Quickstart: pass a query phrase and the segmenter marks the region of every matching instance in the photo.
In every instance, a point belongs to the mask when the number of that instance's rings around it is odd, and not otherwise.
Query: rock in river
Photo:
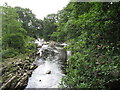
[[[51,74],[51,71],[49,70],[45,73],[47,74]]]

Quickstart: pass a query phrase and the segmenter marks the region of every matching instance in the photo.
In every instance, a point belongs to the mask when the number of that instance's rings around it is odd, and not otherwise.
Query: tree
[[[9,6],[2,7],[3,9],[3,15],[2,30],[3,44],[3,49],[8,47],[6,47],[7,45],[5,44],[9,43],[5,41],[4,38],[5,38],[10,35],[13,34],[19,33],[25,35],[26,34],[26,30],[21,27],[21,23],[18,21],[17,20],[18,14],[17,14],[15,9]],[[15,39],[14,37],[13,39]],[[7,43],[4,43],[5,42]]]
[[[24,30],[21,26],[21,23],[19,21],[18,22],[16,18],[18,18],[18,14],[16,13],[16,9],[9,6],[2,7],[3,9],[3,14],[2,18],[3,16],[2,22],[3,20],[2,24],[2,28],[3,32],[2,31],[3,36],[6,34],[14,33],[19,32],[25,34],[26,33],[25,28]]]
[[[43,23],[43,38],[46,40],[51,40],[52,39],[51,34],[56,31],[57,27],[57,25],[56,24],[58,20],[57,19],[57,14],[49,14],[48,16],[44,18]]]
[[[120,32],[120,21],[119,23],[120,17],[120,2],[116,3],[84,3],[78,2],[80,3],[73,3],[71,4],[73,9],[71,14],[69,15],[70,17],[66,19],[66,21],[57,22],[59,23],[57,32],[52,33],[58,37],[64,34],[64,36],[59,38],[63,38],[65,41],[69,42],[69,46],[65,48],[71,51],[73,55],[72,55],[68,61],[66,67],[67,67],[66,71],[66,75],[63,79],[62,84],[64,87],[73,88],[114,88],[118,87],[119,89],[120,77],[120,60],[119,62],[120,56],[120,35],[118,35]],[[67,17],[62,17],[61,21],[62,20]],[[63,40],[62,39],[58,39],[61,40]],[[79,12],[77,11],[80,10]]]
[[[14,33],[12,34],[11,34],[4,36],[3,41],[4,41],[3,45],[4,44],[9,48],[13,48],[18,50],[23,51],[25,43],[24,38],[24,36],[20,33]]]
[[[27,42],[26,41],[27,37],[28,39],[27,32],[22,26],[22,24],[18,19],[19,16],[18,15],[16,12],[16,8],[14,8],[10,6],[8,6],[7,4],[1,8],[3,9],[2,11],[2,15],[3,19],[2,24],[2,48],[3,58],[12,57],[21,53],[24,53],[27,47],[25,47]]]
[[[91,6],[93,6],[89,3],[84,3],[74,2],[76,3],[70,2],[64,9],[58,12],[58,27],[57,31],[52,34],[52,37],[57,37],[55,38],[59,41],[65,41],[70,39],[73,38],[80,36],[81,32],[79,25],[80,26],[79,24],[75,24],[77,23],[76,21],[78,20],[79,16],[83,14],[88,12],[89,11]]]
[[[32,37],[37,38],[42,36],[43,25],[42,20],[37,19],[30,9],[18,7],[15,7],[19,16],[18,19],[22,24],[22,27],[27,31],[27,35],[31,36]]]

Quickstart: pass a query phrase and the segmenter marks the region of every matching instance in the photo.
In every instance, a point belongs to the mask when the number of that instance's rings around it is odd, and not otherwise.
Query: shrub
[[[2,58],[6,58],[13,57],[19,54],[18,50],[12,49],[14,48],[8,48],[10,49],[3,50],[2,53]]]
[[[3,45],[9,48],[13,48],[18,50],[23,51],[24,46],[25,44],[24,40],[24,36],[22,34],[18,33],[14,34],[8,34],[10,35],[7,34],[3,39]]]

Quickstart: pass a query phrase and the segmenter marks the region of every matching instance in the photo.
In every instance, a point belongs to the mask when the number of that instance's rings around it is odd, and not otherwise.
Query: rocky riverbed
[[[1,69],[0,67],[0,69],[2,73],[1,72],[2,81],[1,85],[0,90],[9,90],[7,89],[11,90],[16,89],[21,90],[25,88],[26,87],[28,78],[31,76],[32,72],[37,66],[33,64],[33,62],[35,58],[35,56],[33,52],[32,54],[27,56],[23,55],[22,55],[18,57],[10,58],[6,59],[5,61],[1,63],[2,67]],[[21,58],[23,59],[19,58],[19,57],[23,57]]]

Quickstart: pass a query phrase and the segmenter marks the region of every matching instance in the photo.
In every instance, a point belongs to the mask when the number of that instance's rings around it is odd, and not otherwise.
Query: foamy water
[[[36,59],[34,63],[35,64],[39,66],[33,71],[33,72],[31,77],[29,78],[27,87],[25,88],[57,88],[59,87],[59,83],[60,83],[63,76],[65,76],[62,71],[61,68],[62,64],[62,60],[66,59],[64,58],[65,56],[63,52],[61,50],[63,49],[60,47],[53,48],[48,46],[50,45],[44,45],[44,40],[39,39],[34,42],[38,44],[38,46],[42,46],[42,47],[38,49],[39,56]],[[70,53],[69,51],[68,53]],[[46,51],[47,50],[49,51]],[[67,52],[66,53],[67,55]]]

